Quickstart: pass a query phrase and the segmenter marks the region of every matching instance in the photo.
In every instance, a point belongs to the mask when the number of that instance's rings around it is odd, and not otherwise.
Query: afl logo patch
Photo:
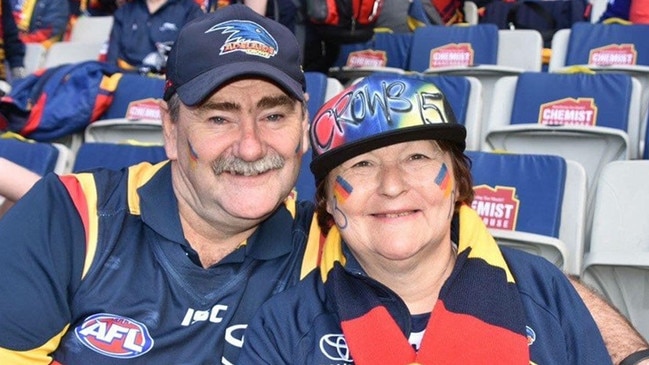
[[[154,343],[145,325],[132,319],[116,315],[104,313],[100,313],[87,317],[82,324],[75,329],[75,334],[79,341],[92,350],[101,354],[115,358],[120,358],[125,359],[138,357],[150,351]]]

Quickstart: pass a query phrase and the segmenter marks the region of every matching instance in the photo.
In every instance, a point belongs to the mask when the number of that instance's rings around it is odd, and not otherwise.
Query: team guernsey
[[[217,264],[204,270],[198,263],[198,256],[183,237],[176,199],[172,190],[170,163],[164,162],[156,165],[140,164],[118,172],[106,170],[62,176],[52,174],[45,177],[8,214],[21,217],[21,225],[8,226],[8,219],[0,220],[0,256],[4,257],[2,273],[13,275],[0,281],[0,291],[3,297],[11,296],[13,305],[0,299],[0,364],[7,364],[221,364],[234,364],[243,342],[243,333],[251,316],[266,299],[298,281],[313,209],[312,204],[289,199],[255,231],[247,241]],[[25,255],[38,258],[37,262],[22,260]]]
[[[467,215],[460,214],[460,228],[457,261],[452,273],[442,288],[432,313],[411,316],[404,302],[390,289],[366,275],[343,241],[333,245],[324,244],[321,270],[312,271],[296,286],[270,299],[251,322],[246,333],[246,342],[239,361],[240,365],[316,364],[321,365],[365,364],[401,365],[410,364],[498,364],[563,365],[612,364],[596,325],[586,307],[563,273],[544,258],[506,247],[498,249],[493,238],[491,247],[463,241],[487,238],[486,229],[473,210]],[[508,279],[499,284],[503,272]],[[393,328],[386,322],[397,323]]]

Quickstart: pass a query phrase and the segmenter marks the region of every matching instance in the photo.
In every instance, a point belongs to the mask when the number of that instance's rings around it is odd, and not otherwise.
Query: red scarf
[[[463,207],[460,213],[460,241],[458,258],[450,277],[443,286],[427,326],[419,351],[415,351],[408,342],[409,314],[404,305],[385,299],[390,297],[380,285],[368,285],[368,279],[361,279],[345,270],[340,262],[333,263],[333,268],[327,272],[325,286],[329,297],[335,302],[347,344],[356,365],[460,364],[529,364],[529,351],[525,331],[525,316],[521,300],[513,278],[496,244],[476,214],[469,207]]]

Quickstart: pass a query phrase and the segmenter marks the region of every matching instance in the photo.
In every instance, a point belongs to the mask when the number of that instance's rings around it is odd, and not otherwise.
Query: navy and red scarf
[[[321,258],[321,272],[329,298],[334,299],[343,332],[352,357],[356,365],[377,364],[392,365],[431,364],[530,364],[526,334],[524,309],[514,279],[497,245],[476,213],[467,206],[461,208],[459,215],[460,226],[458,255],[454,269],[440,291],[439,298],[432,311],[419,351],[415,351],[409,342],[404,318],[386,303],[384,294],[369,285],[344,269],[345,259],[342,253],[342,241],[335,227],[328,235]]]

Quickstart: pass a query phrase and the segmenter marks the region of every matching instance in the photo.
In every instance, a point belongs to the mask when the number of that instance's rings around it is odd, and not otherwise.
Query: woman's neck
[[[453,245],[446,247],[440,248],[432,255],[408,264],[388,262],[388,266],[376,265],[366,270],[367,274],[391,289],[405,302],[411,314],[427,313],[431,311],[437,300],[441,289],[453,270],[456,260],[456,252]]]

